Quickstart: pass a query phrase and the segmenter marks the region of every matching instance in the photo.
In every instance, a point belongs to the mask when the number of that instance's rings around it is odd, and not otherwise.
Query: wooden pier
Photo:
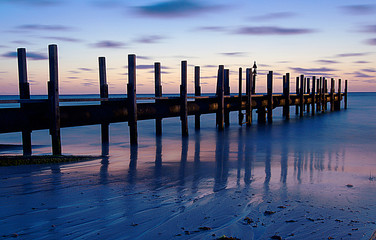
[[[99,68],[100,98],[72,99],[60,99],[58,84],[58,53],[56,45],[49,45],[49,64],[50,78],[48,84],[48,99],[31,99],[26,67],[26,50],[22,48],[18,49],[19,99],[13,100],[0,100],[0,103],[20,103],[20,108],[0,108],[0,133],[22,132],[23,151],[24,155],[32,155],[31,134],[33,130],[49,129],[51,137],[53,155],[62,155],[60,128],[86,125],[101,124],[102,142],[105,148],[102,152],[108,155],[109,129],[109,124],[117,122],[128,122],[130,139],[130,143],[135,146],[138,142],[137,135],[137,120],[156,119],[156,135],[162,135],[162,118],[181,117],[181,136],[188,136],[188,115],[195,115],[195,130],[200,129],[200,115],[205,114],[215,113],[218,130],[222,130],[230,124],[229,115],[230,111],[237,111],[239,115],[239,125],[252,126],[252,111],[256,110],[258,124],[273,123],[273,109],[283,107],[283,116],[287,121],[290,117],[290,106],[295,106],[297,115],[303,117],[304,113],[314,115],[319,112],[329,111],[326,104],[330,103],[330,111],[340,110],[342,100],[344,100],[344,108],[347,109],[347,79],[345,83],[344,93],[341,88],[341,79],[338,80],[338,92],[335,92],[335,80],[331,79],[330,93],[328,93],[327,81],[324,77],[317,78],[313,75],[312,80],[302,75],[296,78],[296,90],[294,94],[290,93],[290,74],[283,75],[283,94],[273,94],[273,74],[271,70],[267,75],[267,94],[255,94],[256,76],[256,62],[252,68],[246,68],[246,92],[242,95],[243,70],[239,67],[239,91],[237,95],[230,95],[230,88],[229,69],[225,69],[224,65],[220,65],[218,69],[217,88],[216,94],[212,96],[201,96],[200,77],[200,66],[195,66],[194,73],[195,93],[191,98],[187,94],[187,61],[181,61],[181,75],[180,96],[174,97],[163,97],[162,92],[160,63],[155,63],[155,97],[137,98],[136,89],[136,55],[128,55],[128,81],[126,98],[109,98],[106,74],[106,65],[104,57],[99,57]],[[59,106],[61,102],[88,102],[90,101],[99,101],[100,105]],[[140,100],[154,100],[154,102],[139,103]]]

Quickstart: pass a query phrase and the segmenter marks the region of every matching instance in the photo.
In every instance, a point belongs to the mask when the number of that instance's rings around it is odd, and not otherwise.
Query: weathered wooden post
[[[267,118],[269,123],[272,123],[273,119],[272,120],[273,114],[272,115],[273,107],[273,71],[269,71],[268,75],[267,76],[267,94],[268,104],[267,108],[268,108],[267,114]]]
[[[304,78],[303,83],[303,96],[306,92],[307,86],[307,78]],[[304,98],[304,95],[303,97],[304,101],[303,108],[303,113],[306,109],[306,102]]]
[[[335,110],[340,110],[341,100],[341,79],[339,79],[338,82],[338,100],[335,104]]]
[[[309,100],[310,94],[310,90],[311,92],[310,87],[310,78],[307,78],[307,92],[308,98]],[[309,105],[308,100],[306,106],[307,110],[307,114],[308,113],[310,112],[310,103]]]
[[[50,114],[50,133],[52,141],[52,155],[61,155],[62,152],[61,147],[60,124],[60,117],[59,98],[58,75],[58,58],[57,45],[49,45],[49,70],[50,80],[48,83],[48,98]]]
[[[322,78],[321,76],[318,80],[318,90],[317,88],[319,95],[318,108],[318,112],[321,112],[322,104]]]
[[[296,77],[296,99],[300,98],[299,97],[299,77]],[[299,106],[297,103],[295,106],[295,114],[298,115],[299,113]]]
[[[242,68],[239,68],[239,88],[238,86],[239,103],[238,120],[239,125],[242,126],[243,121],[242,104]]]
[[[154,65],[154,69],[155,87],[155,97],[157,98],[162,97],[161,75],[161,66],[159,62],[155,62]],[[157,112],[157,117],[155,122],[156,126],[156,135],[158,136],[162,135],[162,118],[158,116],[160,114],[158,113]],[[160,101],[156,99],[155,101],[157,106],[159,105]]]
[[[188,116],[187,97],[187,61],[182,61],[181,64],[181,76],[180,95],[180,99],[181,103],[180,104],[180,112],[181,124],[182,136],[188,136]]]
[[[27,76],[26,53],[26,52],[25,48],[21,48],[17,49],[18,64],[19,84],[19,95],[21,100],[26,99],[30,99],[30,90],[28,81]],[[32,153],[31,132],[30,127],[26,125],[22,131],[22,139],[23,151],[23,155],[28,156],[30,156]],[[22,103],[20,104],[21,108],[21,112],[23,112],[24,116],[27,116],[27,104]]]
[[[285,101],[285,104],[283,108],[283,115],[287,121],[290,117],[290,75],[289,73],[285,73],[287,74],[283,76],[283,93]]]
[[[316,78],[314,75],[312,78],[312,113],[313,117],[315,114],[316,108],[315,110],[316,94],[316,87],[315,89],[316,83]]]
[[[246,95],[247,99],[246,104],[246,124],[247,126],[251,126],[252,124],[252,92],[253,77],[253,73],[251,68],[247,68],[246,71]]]
[[[230,94],[229,73],[229,69],[225,69],[224,72],[224,95],[229,96]],[[230,124],[230,120],[229,115],[230,111],[228,109],[226,105],[226,100],[225,102],[225,113],[224,117],[225,125],[227,128]]]
[[[328,81],[324,76],[324,110],[327,111],[328,107],[327,108],[328,103],[327,99],[328,91]]]
[[[300,104],[300,117],[303,117],[304,115],[304,75],[300,75],[300,90],[299,94]]]
[[[128,83],[127,87],[128,101],[128,122],[130,137],[130,141],[131,145],[136,145],[138,144],[137,121],[137,112],[136,91],[136,55],[132,54],[128,55]]]
[[[251,93],[254,94],[255,94],[256,80],[257,72],[257,68],[256,61],[254,61],[254,64],[252,68],[253,68],[253,73],[252,82],[253,80],[252,85],[252,89]]]
[[[223,130],[224,126],[224,67],[223,65],[219,65],[218,75],[217,80],[217,89],[218,105],[217,116],[216,116],[218,128],[219,130]]]
[[[348,80],[345,80],[345,85],[344,100],[344,109],[347,109],[347,103],[348,99],[347,101],[348,95]]]
[[[108,99],[108,87],[106,73],[106,66],[105,57],[100,57],[98,58],[99,66],[99,70],[100,90],[100,98],[103,99]],[[101,131],[102,151],[102,156],[107,156],[109,153],[109,123],[105,120],[101,125]],[[105,101],[101,101],[101,106],[103,109],[106,103]]]
[[[334,78],[331,78],[331,83],[330,98],[330,111],[334,111],[334,89],[335,89],[334,85],[335,83]]]
[[[200,78],[200,68],[199,66],[195,66],[194,79],[195,77],[195,95],[196,97],[201,96]],[[198,113],[196,114],[195,115],[195,129],[198,130],[200,129],[200,114]],[[200,102],[196,99],[195,100],[196,102]]]

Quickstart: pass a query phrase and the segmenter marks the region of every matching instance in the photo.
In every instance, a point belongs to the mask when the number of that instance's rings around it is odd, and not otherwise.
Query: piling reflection
[[[205,136],[205,141],[198,130],[192,136],[180,138],[180,142],[168,140],[160,136],[155,138],[155,146],[138,148],[136,144],[129,147],[129,168],[127,174],[127,182],[131,184],[151,182],[155,189],[159,189],[168,183],[178,187],[177,192],[182,195],[188,188],[193,194],[200,190],[202,182],[212,182],[212,191],[217,192],[235,185],[252,187],[254,182],[262,182],[262,187],[265,193],[271,191],[272,184],[278,183],[282,189],[286,189],[289,183],[300,184],[306,181],[312,183],[321,181],[321,171],[337,171],[345,168],[345,150],[338,151],[334,149],[321,151],[298,144],[294,145],[288,141],[273,141],[273,131],[266,126],[254,128],[241,128],[235,132],[229,129],[217,132],[213,135]],[[102,185],[108,182],[108,167],[109,161],[102,160],[100,173]],[[171,149],[175,149],[171,158]],[[143,159],[138,159],[141,152]],[[147,156],[154,156],[151,160]],[[263,134],[263,138],[258,137]],[[212,141],[216,144],[211,145]],[[168,146],[169,144],[177,147]],[[282,132],[279,134],[288,134]]]

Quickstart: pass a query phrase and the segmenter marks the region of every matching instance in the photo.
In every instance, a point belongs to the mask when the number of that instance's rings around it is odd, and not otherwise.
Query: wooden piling
[[[331,83],[330,98],[330,111],[334,111],[334,89],[335,89],[334,85],[335,83],[334,78],[331,78]]]
[[[316,94],[316,87],[315,89],[316,83],[316,78],[314,75],[312,78],[312,111],[311,113],[313,117],[315,114],[316,108],[315,110]]]
[[[181,64],[181,76],[180,95],[180,111],[181,125],[182,135],[183,137],[188,136],[188,122],[187,115],[188,117],[187,97],[187,61],[182,61]]]
[[[303,86],[304,84],[303,89],[303,95],[306,94],[307,90],[306,92],[307,88],[307,78],[304,78],[303,81]],[[304,101],[303,108],[303,113],[306,109],[306,101]],[[303,98],[304,100],[304,97]]]
[[[344,97],[344,109],[347,109],[347,105],[348,99],[347,100],[348,96],[348,80],[345,80],[345,84]]]
[[[247,68],[246,71],[246,95],[247,99],[246,104],[246,124],[247,126],[251,126],[252,124],[252,93],[253,75],[252,70],[251,68]]]
[[[310,78],[307,78],[307,92],[306,92],[309,98],[311,90],[310,87]],[[310,111],[310,105],[307,100],[306,107],[307,113],[311,112]]]
[[[239,104],[238,121],[239,125],[242,126],[243,121],[242,104],[242,68],[239,68],[239,84],[238,89],[239,101],[238,105]]]
[[[299,77],[296,77],[296,93],[298,99],[299,93]],[[298,115],[299,113],[299,106],[297,103],[295,106],[295,114]]]
[[[299,94],[300,104],[300,117],[303,117],[304,115],[304,75],[300,75],[300,90]]]
[[[324,110],[327,111],[328,107],[327,108],[328,103],[327,99],[328,89],[328,82],[326,78],[324,76]]]
[[[17,50],[18,64],[19,84],[19,93],[20,99],[30,99],[30,89],[27,77],[26,53],[26,48],[20,48],[18,49]],[[30,156],[32,153],[31,132],[29,126],[25,125],[23,130],[22,131],[22,137],[23,155],[26,156]],[[27,117],[27,104],[22,103],[20,104],[21,108],[21,110]]]
[[[285,73],[287,74],[283,76],[283,93],[285,101],[285,104],[283,108],[283,115],[287,121],[290,117],[290,75],[289,73]]]
[[[341,79],[339,79],[338,82],[338,94],[337,92],[338,96],[338,101],[336,101],[335,106],[335,110],[340,110],[341,100]]]
[[[61,147],[60,124],[60,117],[59,98],[58,75],[58,58],[57,45],[49,45],[49,71],[50,79],[48,83],[48,95],[50,122],[50,133],[52,141],[52,155],[61,155],[62,151]]]
[[[201,96],[200,78],[200,68],[199,66],[195,66],[194,76],[195,82],[195,96]],[[200,129],[200,114],[195,114],[195,129],[198,130]],[[197,102],[197,99],[196,100]]]
[[[100,96],[101,99],[108,99],[108,88],[106,72],[106,66],[105,57],[99,57],[98,60],[99,64],[99,68]],[[109,153],[109,123],[105,121],[101,124],[101,132],[102,152],[102,156],[107,156]],[[105,106],[106,102],[105,101],[101,101],[101,107]]]
[[[219,65],[218,75],[217,80],[217,89],[218,105],[217,116],[216,116],[218,128],[219,130],[223,130],[224,126],[224,67],[223,65]]]
[[[155,88],[155,97],[162,97],[161,75],[161,66],[159,62],[155,62],[154,65],[154,70]],[[158,116],[157,117],[155,123],[156,131],[156,135],[158,136],[162,135],[162,118]],[[155,100],[156,104],[159,105],[159,100]],[[156,114],[159,115],[159,113]]]
[[[318,99],[318,106],[317,111],[320,112],[321,112],[322,102],[322,77],[321,77],[316,81],[318,81],[317,83]]]
[[[225,96],[229,96],[230,94],[229,73],[229,69],[225,69],[224,72],[224,94]],[[225,125],[227,128],[230,124],[229,111],[226,106],[225,109],[225,111],[224,118]]]
[[[128,105],[128,124],[129,128],[130,140],[131,145],[136,145],[138,144],[137,121],[137,113],[136,92],[136,55],[132,54],[128,55],[128,83],[127,87]]]
[[[254,70],[255,72],[252,72],[252,85],[251,94],[255,94],[256,80],[256,73],[255,64],[254,65]]]
[[[267,93],[268,105],[267,118],[269,123],[272,123],[273,119],[272,120],[273,114],[272,115],[273,107],[273,71],[269,71],[268,75],[267,76]]]

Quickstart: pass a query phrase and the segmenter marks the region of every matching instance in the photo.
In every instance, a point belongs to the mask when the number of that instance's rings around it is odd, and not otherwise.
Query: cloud
[[[137,54],[136,58],[138,59],[145,60],[149,60],[152,58],[144,56],[138,56]]]
[[[326,68],[325,67],[319,68],[302,68],[298,67],[294,68],[295,67],[291,67],[289,68],[295,71],[295,72],[308,73],[312,74],[313,73],[326,73],[336,71],[336,69]]]
[[[372,45],[376,45],[376,38],[371,38],[373,39],[368,39],[366,42],[367,44]]]
[[[46,55],[38,53],[32,52],[26,52],[26,55],[28,59],[35,60],[43,60],[48,59]],[[0,56],[3,56],[1,57],[12,58],[16,58],[17,56],[17,52],[8,52],[6,53]]]
[[[29,31],[66,31],[71,31],[73,28],[61,25],[52,25],[34,24],[27,24],[25,25],[21,25],[16,27],[17,29]]]
[[[316,62],[324,64],[331,64],[340,63],[338,61],[330,60],[317,60]]]
[[[202,67],[207,68],[218,68],[218,65],[205,65]]]
[[[253,20],[264,21],[270,20],[281,19],[289,18],[297,16],[297,14],[293,12],[273,12],[275,13],[271,13],[255,16],[250,17],[249,19]]]
[[[367,64],[371,62],[367,61],[364,61],[360,60],[362,61],[356,61],[352,63],[363,64]]]
[[[370,75],[362,73],[363,72],[355,72],[353,73],[355,77],[360,78],[375,78],[375,76]]]
[[[31,43],[27,41],[23,40],[16,40],[11,42],[17,44],[22,45],[30,45]]]
[[[102,48],[122,48],[126,46],[127,45],[121,42],[114,41],[108,40],[103,40],[105,41],[100,41],[96,43],[92,44],[90,44],[91,47]]]
[[[166,38],[160,35],[150,35],[148,36],[144,36],[137,39],[135,41],[139,43],[146,43],[148,44],[157,43]]]
[[[337,54],[336,57],[355,57],[368,55],[370,53],[345,53],[341,54]]]
[[[291,35],[306,34],[315,32],[316,31],[311,29],[297,28],[286,28],[271,26],[265,26],[263,27],[241,27],[234,31],[235,34],[254,35]]]
[[[365,25],[361,31],[363,32],[372,33],[376,33],[376,25],[367,25],[366,27]]]
[[[365,72],[376,73],[376,69],[370,68],[366,69],[363,69],[361,70]]]
[[[42,37],[43,39],[47,39],[59,41],[68,42],[82,42],[82,40],[74,38],[66,37]]]
[[[141,6],[136,8],[139,14],[146,16],[153,17],[167,17],[165,18],[174,17],[181,17],[195,15],[220,9],[222,7],[215,5],[206,5],[199,1],[187,0],[171,0],[169,1],[161,2],[148,5]]]
[[[245,54],[242,52],[227,52],[225,53],[220,53],[221,55],[230,56],[241,56]]]
[[[199,27],[194,30],[198,31],[213,32],[222,32],[227,31],[227,28],[219,26],[202,26],[204,27]]]
[[[354,5],[342,6],[341,9],[345,12],[349,14],[355,15],[359,15],[370,14],[374,13],[376,9],[375,6],[376,5],[367,4],[363,4],[365,5]]]
[[[79,70],[84,71],[93,71],[93,69],[87,68],[81,67],[83,68],[78,68]]]

